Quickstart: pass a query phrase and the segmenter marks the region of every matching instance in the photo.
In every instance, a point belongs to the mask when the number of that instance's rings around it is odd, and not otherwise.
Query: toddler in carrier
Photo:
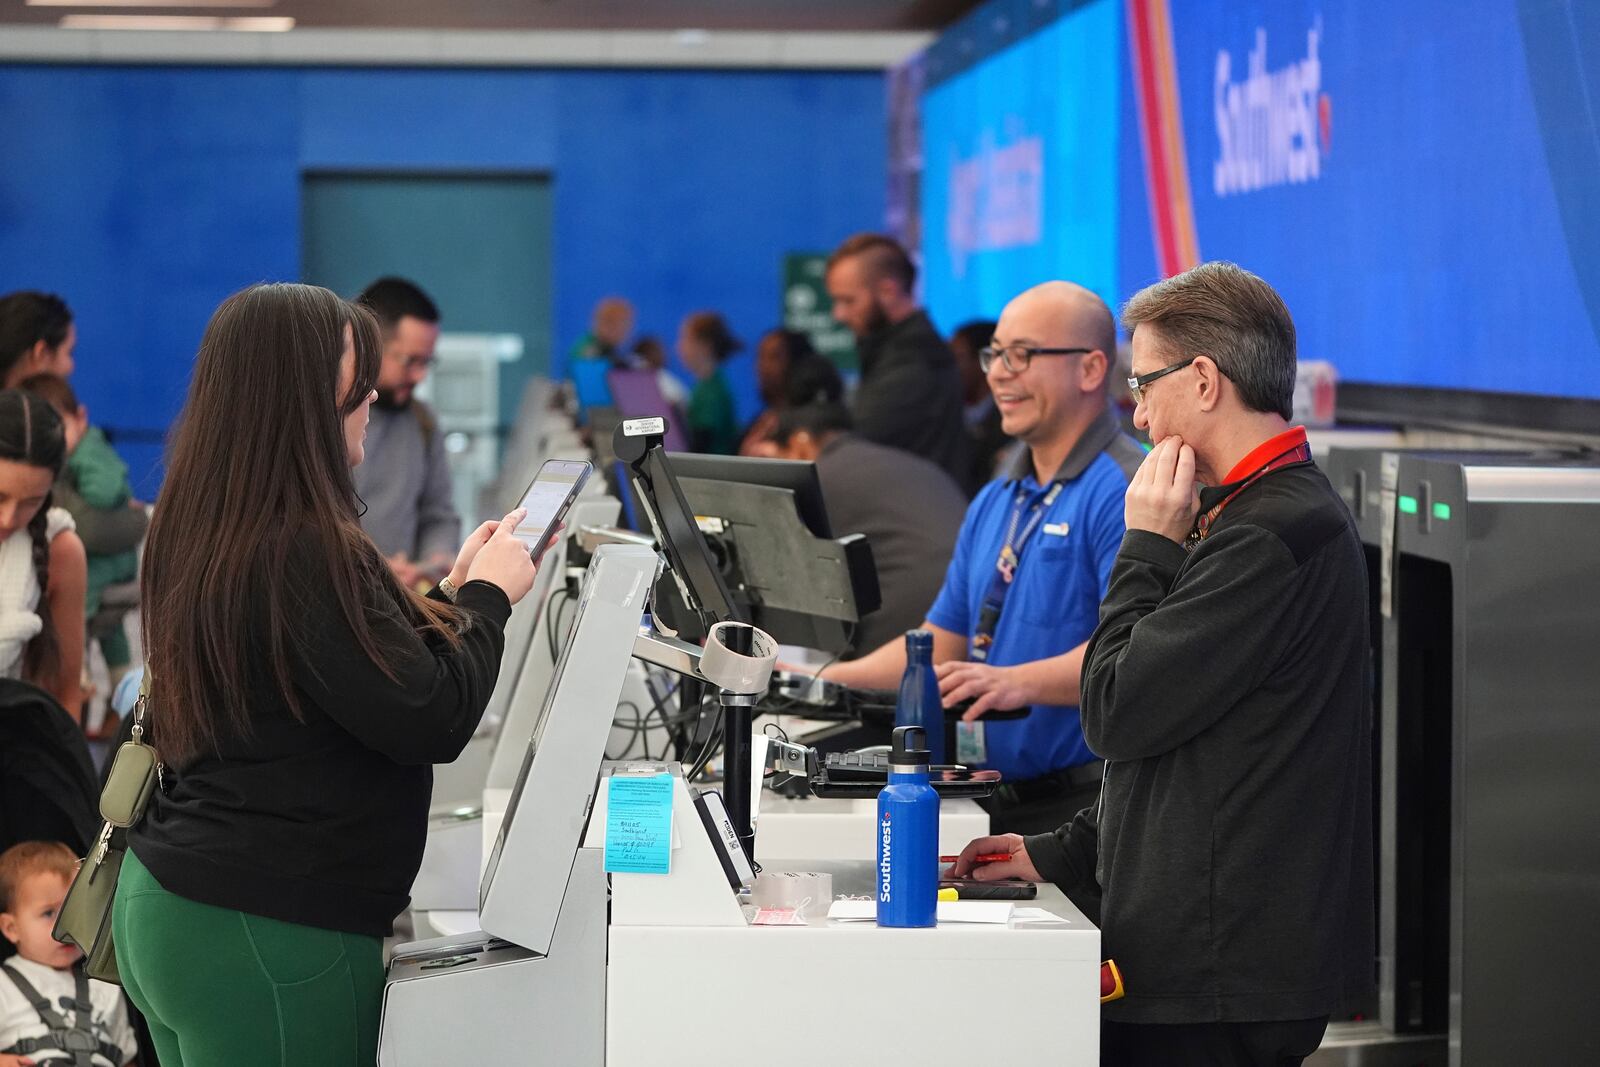
[[[0,965],[0,1067],[123,1067],[133,1062],[138,1050],[120,988],[86,977],[78,948],[56,942],[50,934],[78,862],[69,847],[58,842],[28,841],[0,852],[0,933],[16,947],[17,955]]]

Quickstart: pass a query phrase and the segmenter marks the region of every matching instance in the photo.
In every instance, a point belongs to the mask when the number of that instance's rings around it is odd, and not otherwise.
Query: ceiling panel
[[[649,30],[868,31],[941,29],[978,5],[980,0],[651,0],[213,0],[175,0],[170,4],[117,0],[95,2],[0,0],[0,22],[57,25],[63,16],[81,14],[293,17],[297,28],[328,27],[379,28]]]

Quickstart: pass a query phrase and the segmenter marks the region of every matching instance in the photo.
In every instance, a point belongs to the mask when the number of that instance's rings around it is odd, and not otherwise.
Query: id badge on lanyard
[[[982,764],[987,762],[986,733],[984,720],[980,719],[971,722],[961,721],[956,722],[956,747],[955,762],[964,765]]]
[[[1044,514],[1059,496],[1063,483],[1055,482],[1047,489],[1031,494],[1019,488],[1009,522],[1005,541],[1000,551],[979,611],[977,623],[970,645],[970,658],[977,662],[987,662],[1004,606],[1015,580],[1023,552],[1042,522]],[[1024,513],[1028,516],[1024,525]]]

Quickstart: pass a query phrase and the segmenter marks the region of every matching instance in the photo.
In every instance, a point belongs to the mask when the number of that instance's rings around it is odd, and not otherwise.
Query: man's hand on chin
[[[1176,436],[1169,436],[1156,444],[1141,464],[1128,488],[1125,503],[1125,523],[1128,530],[1149,530],[1181,545],[1194,525],[1199,509],[1198,489],[1195,480],[1196,461],[1193,449]]]

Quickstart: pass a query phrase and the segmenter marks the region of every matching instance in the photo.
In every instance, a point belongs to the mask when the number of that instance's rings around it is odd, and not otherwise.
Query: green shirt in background
[[[733,397],[721,373],[718,369],[708,377],[699,381],[690,394],[687,416],[691,446],[695,452],[731,455],[738,451],[739,435]]]
[[[84,507],[99,512],[126,509],[132,496],[127,467],[98,428],[90,426],[68,457],[61,480],[76,495],[64,494],[61,502],[81,525],[83,521],[76,512]],[[86,615],[92,618],[98,610],[102,593],[107,586],[133,580],[137,575],[137,549],[107,554],[87,552],[87,569]]]

